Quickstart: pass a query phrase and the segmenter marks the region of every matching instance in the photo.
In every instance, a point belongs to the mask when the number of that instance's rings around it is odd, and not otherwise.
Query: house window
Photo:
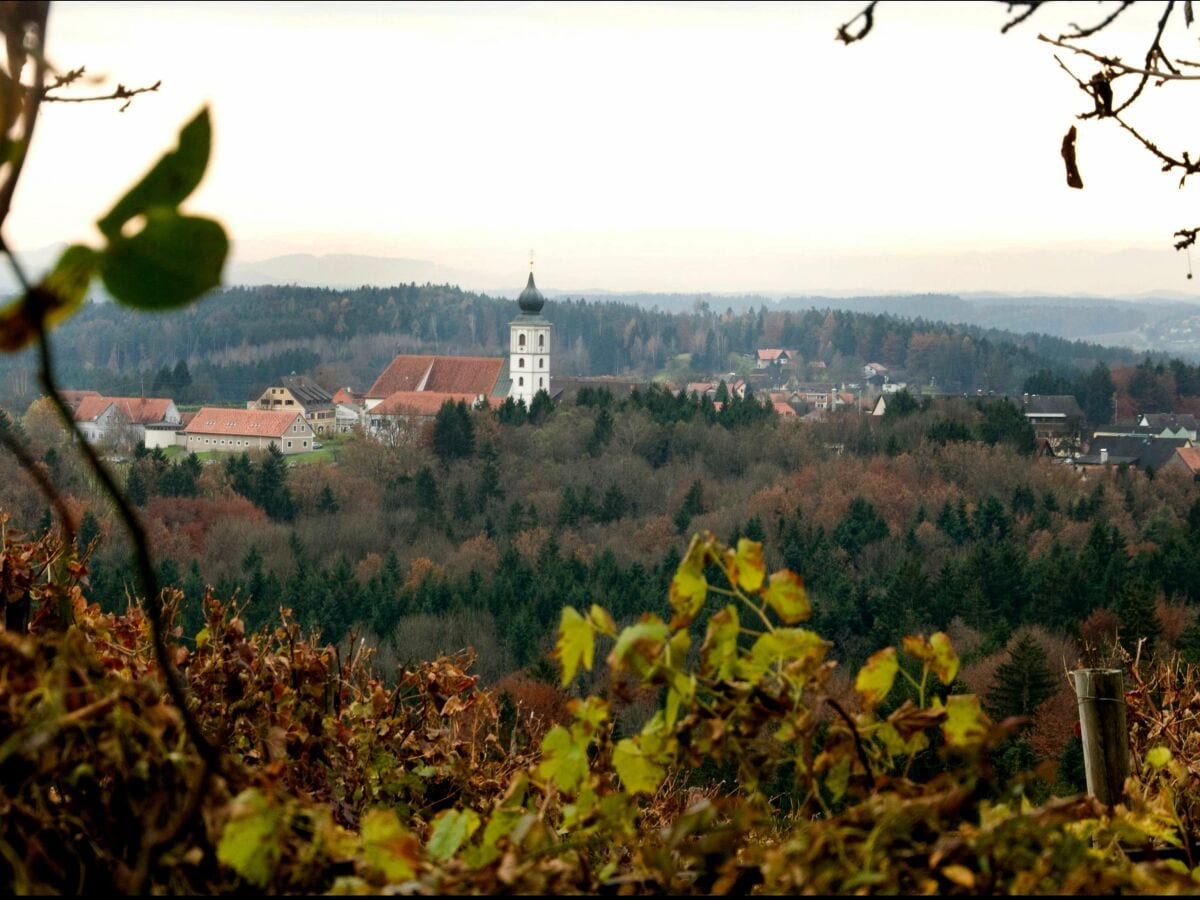
[[[518,386],[523,386],[524,382],[522,377],[520,377],[518,381]]]
[[[525,365],[525,361],[524,358],[520,358],[518,362],[518,366],[523,369]]]
[[[287,447],[292,447],[292,442],[293,441],[289,440],[287,442]]]
[[[544,380],[543,378],[539,378],[539,387],[543,387],[544,385]]]
[[[544,368],[545,364],[545,360],[543,359],[539,359],[539,368]]]
[[[520,333],[518,337],[518,346],[522,348],[526,346],[526,337],[524,333]]]
[[[542,333],[539,337],[539,348],[545,348],[545,335]]]

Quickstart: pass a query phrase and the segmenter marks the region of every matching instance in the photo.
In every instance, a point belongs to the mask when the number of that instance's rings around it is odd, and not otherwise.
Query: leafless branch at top
[[[837,39],[849,45],[866,37],[873,27],[873,13],[878,0],[873,0],[853,18],[840,26],[837,35]],[[848,29],[860,19],[864,20],[861,28],[856,32],[852,32]]]
[[[1023,22],[1033,15],[1045,0],[1002,0],[1000,2],[1006,2],[1009,13],[1019,7],[1026,7],[1026,9],[1008,22],[1002,27],[1001,32],[1003,34],[1007,33],[1010,29]]]
[[[1070,27],[1076,30],[1072,33],[1065,33],[1060,36],[1060,40],[1080,39],[1092,36],[1110,25],[1126,10],[1133,5],[1134,0],[1121,0],[1120,6],[1103,20],[1096,25],[1089,28],[1082,28],[1075,23],[1070,23]]]

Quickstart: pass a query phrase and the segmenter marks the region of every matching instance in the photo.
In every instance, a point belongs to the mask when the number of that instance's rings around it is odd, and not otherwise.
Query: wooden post
[[[1126,717],[1122,669],[1083,669],[1072,672],[1078,704],[1088,793],[1110,806],[1120,802],[1124,795],[1124,784],[1129,768],[1129,739]]]

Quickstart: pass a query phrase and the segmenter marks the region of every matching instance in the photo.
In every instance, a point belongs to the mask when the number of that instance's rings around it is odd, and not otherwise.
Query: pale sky
[[[1150,291],[1197,291],[1185,278],[1187,260],[1170,248],[1174,229],[1200,224],[1200,184],[1183,188],[1112,123],[1081,122],[1077,153],[1086,189],[1068,189],[1058,147],[1086,100],[1037,37],[1098,19],[1111,4],[1054,4],[1004,37],[1005,5],[884,1],[870,37],[847,48],[833,36],[863,3],[207,3],[57,2],[52,8],[48,38],[51,59],[132,86],[162,80],[162,87],[118,115],[115,104],[47,105],[7,230],[11,243],[30,250],[64,240],[99,240],[93,223],[206,102],[212,109],[216,142],[208,176],[188,207],[223,220],[241,263],[286,253],[352,253],[426,260],[469,274],[467,287],[520,286],[533,247],[540,286],[559,290],[736,291],[1046,291],[1131,296]],[[1200,83],[1151,90],[1130,115],[1173,151],[1200,150]],[[1160,4],[1138,4],[1096,48],[1138,59]],[[1196,59],[1200,24],[1187,33],[1178,23],[1181,56]],[[1063,55],[1079,76],[1089,78],[1095,65]]]

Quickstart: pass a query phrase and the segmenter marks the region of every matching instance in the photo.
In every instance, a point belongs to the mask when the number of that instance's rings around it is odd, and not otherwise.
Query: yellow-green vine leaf
[[[859,671],[855,683],[855,689],[860,695],[865,706],[870,709],[878,705],[891,691],[899,666],[895,647],[887,647],[873,654]]]
[[[157,208],[175,209],[190,195],[200,182],[207,167],[211,145],[211,120],[206,106],[180,131],[178,147],[162,156],[146,175],[116,203],[110,212],[97,222],[100,231],[112,242],[119,237],[123,226],[133,218]]]
[[[588,775],[587,748],[587,738],[580,740],[561,725],[556,725],[545,736],[542,743],[542,760],[538,768],[538,775],[553,782],[564,793],[573,793]]]
[[[941,724],[947,745],[958,748],[967,748],[978,744],[987,733],[990,721],[982,710],[978,698],[974,695],[951,695],[947,700],[945,706],[948,718]]]
[[[730,580],[747,592],[754,592],[759,590],[765,578],[765,567],[762,557],[762,543],[745,538],[739,538],[736,551],[730,550],[726,551],[726,565]]]
[[[609,717],[609,704],[604,700],[594,695],[590,695],[582,700],[572,699],[568,704],[568,710],[575,718],[586,734],[594,734]]]
[[[698,536],[693,536],[687,554],[679,565],[669,588],[669,601],[674,613],[671,622],[671,628],[678,628],[690,624],[703,606],[707,595],[708,585],[703,571],[708,557],[708,545],[702,542]]]
[[[257,788],[248,788],[236,796],[229,806],[230,814],[217,847],[217,859],[230,867],[244,879],[260,888],[265,887],[270,880],[280,857],[281,822],[282,816],[281,810]]]
[[[738,676],[750,680],[756,680],[775,665],[799,662],[805,667],[816,668],[832,645],[814,632],[805,629],[791,628],[780,628],[762,635],[756,640],[747,657],[739,660],[737,666]]]
[[[665,775],[665,768],[647,756],[643,751],[637,738],[625,738],[617,744],[613,752],[613,764],[622,783],[629,793],[654,794]]]
[[[949,636],[943,632],[938,632],[932,635],[929,642],[933,652],[932,668],[943,685],[949,685],[954,681],[959,669],[960,661],[951,643]]]
[[[733,678],[738,652],[737,642],[740,626],[737,608],[731,604],[709,618],[705,639],[701,647],[701,673],[706,676],[713,676],[722,681]]]
[[[610,613],[598,605],[594,603],[590,610],[589,619],[596,630],[601,633],[611,637],[616,637],[616,624]]]
[[[610,666],[616,673],[628,669],[643,677],[660,655],[670,633],[667,624],[654,614],[645,614],[640,622],[622,630],[608,660]]]
[[[408,880],[415,876],[420,860],[420,845],[415,836],[402,826],[395,811],[390,809],[375,809],[367,812],[362,821],[360,838],[364,856],[369,865],[381,872],[390,883]]]
[[[426,849],[431,857],[439,861],[444,862],[452,858],[459,849],[475,832],[481,824],[480,816],[472,810],[468,809],[462,811],[451,809],[439,813],[433,821]]]
[[[1171,761],[1172,757],[1171,751],[1167,746],[1159,745],[1151,749],[1146,755],[1146,760],[1149,765],[1156,770],[1164,767]]]
[[[594,633],[592,624],[572,607],[568,606],[563,608],[558,637],[554,653],[558,659],[562,668],[562,685],[569,685],[574,678],[581,664],[586,670],[591,671],[594,657]]]
[[[787,625],[806,620],[811,616],[811,608],[802,578],[791,571],[782,570],[771,574],[768,584],[762,595],[768,604]]]

